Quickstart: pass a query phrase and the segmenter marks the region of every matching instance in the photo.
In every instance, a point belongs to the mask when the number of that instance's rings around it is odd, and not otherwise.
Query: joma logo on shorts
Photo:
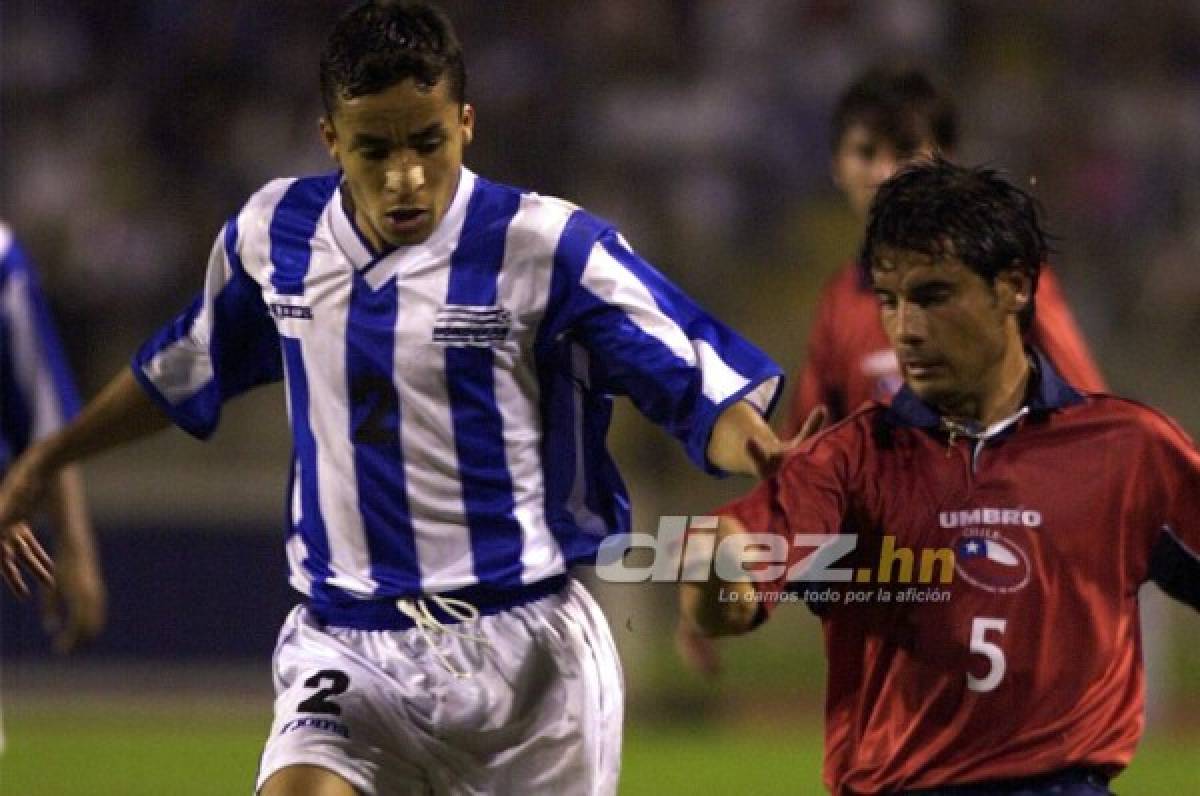
[[[280,731],[281,735],[297,730],[306,728],[330,732],[348,739],[350,736],[348,728],[340,722],[329,719],[313,717],[304,717],[291,720],[286,723]]]
[[[1032,528],[1041,526],[1043,516],[1036,510],[1003,509],[995,508],[978,508],[968,510],[946,511],[939,512],[939,523],[942,528],[955,528],[985,525],[998,525],[1021,526]]]

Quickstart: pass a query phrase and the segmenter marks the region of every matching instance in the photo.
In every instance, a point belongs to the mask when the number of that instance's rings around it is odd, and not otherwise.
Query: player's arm
[[[148,396],[129,371],[122,371],[64,428],[29,447],[14,463],[0,485],[0,534],[16,523],[28,520],[52,487],[56,485],[60,469],[72,463],[121,444],[147,436],[168,426],[170,421]],[[68,499],[72,488],[68,477],[67,489]]]
[[[717,636],[741,634],[753,629],[758,623],[760,606],[754,585],[748,575],[741,578],[728,580],[720,577],[718,572],[730,568],[714,565],[707,580],[700,582],[686,582],[681,585],[679,599],[681,619],[687,629],[704,636]],[[719,519],[714,549],[718,551],[725,549],[721,544],[728,538],[746,531],[735,518],[724,516]]]
[[[628,396],[643,414],[681,441],[692,461],[710,473],[759,473],[750,444],[773,456],[781,445],[763,420],[776,401],[782,380],[781,370],[763,353],[704,311],[653,267],[640,258],[613,229],[580,211],[568,222],[555,261],[556,273],[552,295],[540,334],[553,341],[566,334],[586,348],[597,371],[603,374],[603,390]]]
[[[106,613],[106,594],[83,486],[83,480],[76,466],[68,466],[59,471],[50,488],[50,510],[57,533],[56,568],[55,572],[56,588],[44,596],[44,611],[47,628],[53,632],[55,648],[62,652],[68,652],[84,641],[94,638],[103,629]]]
[[[1200,451],[1181,428],[1164,417],[1155,417],[1155,438],[1148,460],[1154,497],[1146,502],[1155,515],[1146,518],[1145,526],[1152,530],[1149,557],[1148,576],[1166,593],[1200,611]]]
[[[239,224],[231,220],[216,239],[209,261],[204,289],[196,301],[138,350],[131,368],[116,375],[67,427],[34,446],[16,461],[0,487],[0,565],[10,586],[20,594],[25,588],[15,567],[22,564],[35,570],[46,554],[23,525],[14,524],[29,517],[46,493],[50,479],[61,467],[89,456],[147,436],[173,423],[201,439],[215,431],[224,402],[255,386],[282,378],[282,358],[278,333],[262,298],[260,286],[245,272],[240,255]]]

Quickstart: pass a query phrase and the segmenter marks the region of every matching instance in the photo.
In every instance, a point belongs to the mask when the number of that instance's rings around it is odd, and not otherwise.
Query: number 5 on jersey
[[[1005,631],[1007,620],[994,618],[975,617],[972,623],[970,646],[970,653],[985,656],[989,663],[989,670],[984,677],[978,678],[969,672],[967,674],[967,686],[972,691],[984,693],[994,690],[1000,683],[1006,671],[1006,662],[1003,650],[995,643],[987,638],[990,630],[1002,635]]]

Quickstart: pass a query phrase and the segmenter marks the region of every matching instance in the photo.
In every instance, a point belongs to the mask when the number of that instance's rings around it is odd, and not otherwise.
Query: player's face
[[[878,135],[864,124],[854,123],[846,129],[833,155],[831,167],[834,182],[846,197],[854,212],[861,218],[865,219],[878,187],[906,164],[917,158],[931,156],[934,150],[933,145],[928,143],[910,153],[900,153],[891,142]]]
[[[427,89],[410,78],[377,93],[341,100],[331,117],[321,120],[321,134],[330,152],[344,172],[344,180],[354,204],[354,219],[359,229],[377,249],[416,244],[427,240],[447,212],[457,187],[465,146],[470,142],[473,130],[473,109],[450,98],[446,79]]]
[[[934,258],[916,252],[883,248],[872,271],[875,291],[880,303],[883,326],[895,350],[905,382],[922,400],[952,415],[971,414],[960,409],[990,404],[991,393],[1004,387],[1003,363],[1021,346],[1018,315],[1029,299],[1029,278],[1017,269],[1003,271],[992,285],[952,255]]]

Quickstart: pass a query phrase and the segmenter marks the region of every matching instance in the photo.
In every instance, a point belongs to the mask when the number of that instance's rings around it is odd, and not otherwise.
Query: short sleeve
[[[1149,497],[1145,502],[1152,514],[1145,521],[1153,541],[1150,552],[1149,576],[1166,592],[1200,610],[1200,454],[1194,443],[1180,427],[1163,417],[1155,416],[1158,423],[1148,461]]]
[[[282,379],[282,359],[278,332],[262,297],[260,286],[250,278],[243,267],[238,251],[238,226],[235,218],[228,223],[215,241],[209,260],[204,290],[189,307],[142,346],[131,363],[135,377],[178,426],[201,439],[215,431],[224,402],[257,385]]]

